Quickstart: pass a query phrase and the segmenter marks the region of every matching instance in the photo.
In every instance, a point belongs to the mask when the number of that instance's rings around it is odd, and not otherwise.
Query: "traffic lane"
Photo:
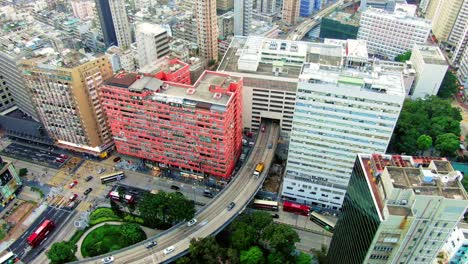
[[[301,241],[296,243],[296,248],[300,250],[308,252],[309,250],[313,249],[317,250],[321,250],[322,246],[323,245],[324,245],[328,248],[331,241],[331,237],[320,234],[314,233],[315,232],[310,232],[299,229],[293,228],[299,236],[300,240]]]
[[[23,234],[19,239],[18,239],[10,246],[10,250],[17,254],[20,259],[25,263],[31,263],[31,261],[42,249],[47,243],[43,242],[35,248],[28,251],[29,246],[26,241],[29,236],[41,225],[44,220],[48,219],[53,221],[56,226],[54,230],[49,235],[53,234],[55,230],[57,230],[60,225],[66,218],[70,213],[69,212],[51,207],[48,207],[33,223]]]

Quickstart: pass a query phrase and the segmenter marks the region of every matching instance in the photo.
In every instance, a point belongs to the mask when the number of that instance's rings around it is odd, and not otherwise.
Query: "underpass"
[[[261,187],[267,175],[273,159],[280,131],[280,125],[274,122],[268,121],[264,123],[265,127],[265,131],[259,133],[253,149],[248,159],[238,173],[228,185],[209,203],[198,212],[195,217],[198,221],[196,225],[189,227],[185,221],[145,241],[123,249],[105,255],[87,259],[75,263],[101,263],[101,259],[106,256],[110,255],[114,256],[114,263],[168,263],[188,253],[191,238],[201,238],[217,234],[231,222],[238,215],[243,212],[247,206]],[[260,177],[257,178],[253,176],[253,172],[256,165],[261,162],[264,162],[265,168]],[[159,244],[151,249],[146,249],[144,245],[146,241],[156,240]],[[173,245],[176,249],[168,255],[164,255],[163,250]],[[227,207],[230,202],[234,202],[236,206],[228,212]],[[272,148],[268,148],[268,144],[272,144]]]

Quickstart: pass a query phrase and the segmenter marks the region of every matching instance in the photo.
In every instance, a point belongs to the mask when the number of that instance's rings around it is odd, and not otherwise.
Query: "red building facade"
[[[189,85],[159,80],[155,77],[124,73],[115,76],[99,88],[99,95],[103,106],[113,135],[117,151],[123,154],[137,157],[153,162],[161,168],[167,168],[180,171],[182,176],[191,177],[200,179],[205,176],[212,176],[223,179],[228,179],[233,171],[242,146],[242,108],[241,97],[243,82],[242,78],[214,72],[206,71],[193,86]]]
[[[140,73],[146,76],[153,76],[163,81],[173,82],[183,84],[191,84],[190,73],[190,65],[181,61],[177,58],[171,59],[168,57],[163,57],[151,64],[146,66],[139,70],[139,74]]]

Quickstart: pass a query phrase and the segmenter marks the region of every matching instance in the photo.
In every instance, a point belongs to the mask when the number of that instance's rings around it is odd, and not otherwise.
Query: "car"
[[[180,190],[180,187],[179,187],[175,185],[171,185],[170,188],[173,190]]]
[[[272,143],[269,143],[268,145],[268,149],[272,149]]]
[[[93,176],[87,176],[85,179],[86,182],[88,182],[93,179]]]
[[[272,218],[276,218],[275,219],[279,218],[279,215],[274,213],[275,214],[271,214]]]
[[[69,197],[69,201],[74,201],[78,196],[76,193],[74,194]]]
[[[55,161],[59,163],[61,163],[65,162],[65,160],[60,158],[56,158]]]
[[[167,255],[174,251],[175,249],[175,247],[173,246],[171,246],[165,249],[163,250],[165,251],[163,251],[165,255]]]
[[[63,159],[68,159],[66,158],[70,157],[64,154],[60,154],[59,157]]]
[[[104,258],[101,260],[104,264],[109,264],[113,262],[114,261],[114,257],[113,256],[109,256]]]
[[[195,225],[197,223],[197,219],[193,218],[195,219],[191,219],[191,220],[187,222],[187,226],[189,227]]]
[[[261,128],[261,132],[265,132],[265,126],[262,126]]]
[[[74,180],[73,182],[69,184],[69,188],[72,188],[78,184],[78,181]]]
[[[227,207],[228,211],[232,210],[235,206],[236,204],[234,202],[230,202],[232,203],[229,203]]]
[[[204,190],[203,195],[204,196],[209,198],[213,198],[214,196],[212,192],[208,190]]]
[[[148,250],[149,249],[157,245],[157,242],[155,241],[151,241],[147,243],[146,242],[145,246]]]
[[[112,160],[115,162],[119,162],[121,159],[121,157],[117,157]]]
[[[93,189],[91,188],[89,188],[84,191],[84,195],[88,195]]]

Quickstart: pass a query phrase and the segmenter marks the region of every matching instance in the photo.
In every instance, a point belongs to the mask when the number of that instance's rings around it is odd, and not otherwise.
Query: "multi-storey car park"
[[[163,169],[167,168],[171,173],[197,179],[213,176],[222,181],[229,179],[234,168],[241,149],[242,141],[242,104],[241,100],[242,78],[214,72],[206,71],[193,86],[189,85],[163,81],[154,77],[125,73],[118,74],[101,86],[99,94],[111,128],[117,150],[120,153],[144,159]]]

